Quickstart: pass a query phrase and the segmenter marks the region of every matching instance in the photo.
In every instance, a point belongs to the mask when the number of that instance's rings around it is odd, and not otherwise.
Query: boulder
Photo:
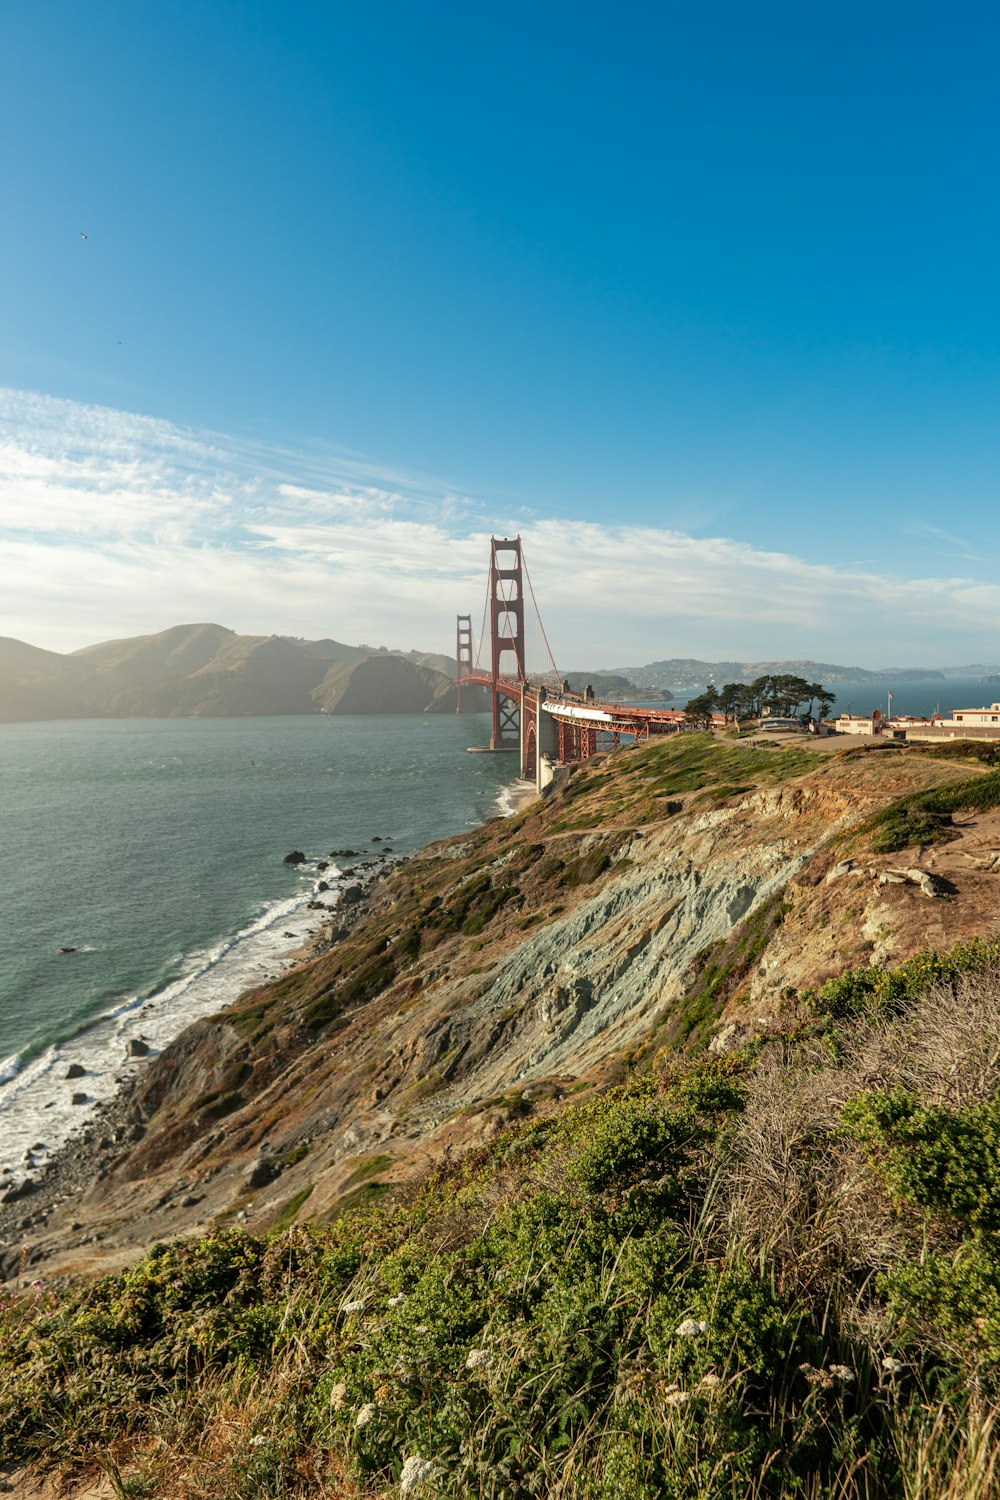
[[[128,1057],[144,1057],[148,1055],[150,1050],[149,1046],[145,1041],[140,1038],[133,1038],[128,1041],[126,1052]]]
[[[944,878],[917,867],[912,867],[905,869],[893,869],[883,870],[878,876],[879,885],[894,884],[906,884],[918,887],[924,896],[933,899],[953,894],[956,888],[952,883]]]
[[[324,892],[330,889],[329,883],[322,879],[318,881],[316,888],[317,892]]]
[[[63,946],[58,949],[59,954],[64,955],[73,954],[79,950],[73,946]]]
[[[0,1203],[7,1204],[15,1202],[28,1196],[36,1191],[37,1185],[34,1179],[26,1176],[20,1183],[8,1189],[0,1199]]]
[[[67,1070],[65,1076],[66,1080],[71,1080],[85,1076],[86,1070],[80,1063],[71,1063]]]
[[[251,1162],[244,1175],[244,1183],[247,1189],[254,1190],[266,1186],[278,1176],[281,1169],[280,1164],[275,1161],[263,1157],[259,1157]]]
[[[293,850],[284,856],[283,863],[287,865],[299,865],[305,863],[306,857],[302,851],[298,850]]]
[[[925,896],[933,899],[954,893],[955,888],[950,881],[920,868],[915,867],[905,871],[913,884],[917,885]]]
[[[73,1092],[71,1099],[71,1104],[75,1106],[86,1104],[88,1101],[88,1095],[84,1092]]]
[[[340,895],[340,901],[342,905],[350,905],[355,904],[363,898],[363,888],[356,884],[345,887]]]

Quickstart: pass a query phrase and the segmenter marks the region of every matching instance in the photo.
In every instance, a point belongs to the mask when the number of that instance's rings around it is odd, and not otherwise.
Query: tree
[[[827,717],[836,701],[836,694],[823,689],[820,687],[818,692],[814,695],[819,706],[818,711],[818,718],[821,720]]]
[[[743,683],[726,683],[718,694],[718,704],[727,721],[738,721],[740,717],[754,717],[754,699],[750,686]]]
[[[689,699],[685,707],[685,716],[690,722],[695,723],[702,727],[710,727],[714,713],[719,710],[719,696],[713,684],[709,684],[706,690],[701,694]]]

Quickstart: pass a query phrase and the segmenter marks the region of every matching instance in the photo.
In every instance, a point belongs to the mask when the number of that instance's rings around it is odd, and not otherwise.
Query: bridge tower
[[[473,672],[473,644],[471,615],[457,615],[456,651],[456,713],[461,713],[461,691],[463,679]]]
[[[520,701],[498,691],[498,680],[502,678],[523,684],[526,679],[525,656],[523,572],[521,541],[518,537],[513,539],[492,538],[489,583],[489,604],[491,635],[491,667],[492,727],[490,748],[494,750],[520,750]]]

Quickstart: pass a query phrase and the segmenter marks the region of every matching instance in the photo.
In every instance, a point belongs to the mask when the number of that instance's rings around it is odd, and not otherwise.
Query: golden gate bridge
[[[492,538],[486,597],[478,642],[474,637],[471,615],[458,615],[456,637],[457,708],[460,713],[462,688],[473,685],[486,689],[490,697],[492,720],[489,746],[469,748],[519,754],[521,778],[535,781],[539,792],[550,782],[555,765],[583,760],[629,741],[644,741],[655,735],[677,733],[685,716],[671,709],[596,700],[590,690],[573,691],[558,669],[542,623],[519,538]]]

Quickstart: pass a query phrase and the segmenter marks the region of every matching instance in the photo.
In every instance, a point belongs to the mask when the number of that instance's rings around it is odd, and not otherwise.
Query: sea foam
[[[0,1061],[0,1188],[21,1179],[84,1125],[98,1104],[112,1098],[123,1080],[158,1053],[189,1024],[230,1004],[246,989],[276,977],[291,965],[291,958],[320,926],[327,912],[308,908],[313,899],[335,906],[340,872],[333,863],[321,873],[331,888],[318,894],[315,888],[320,875],[312,865],[301,866],[302,886],[294,896],[264,905],[254,920],[234,935],[184,956],[178,976],[152,993],[125,995],[71,1037],[26,1060],[15,1054]],[[126,1054],[131,1040],[143,1041],[150,1051],[133,1059]],[[81,1076],[67,1080],[66,1073],[74,1063],[85,1070]],[[85,1094],[86,1103],[72,1104],[73,1095]]]

